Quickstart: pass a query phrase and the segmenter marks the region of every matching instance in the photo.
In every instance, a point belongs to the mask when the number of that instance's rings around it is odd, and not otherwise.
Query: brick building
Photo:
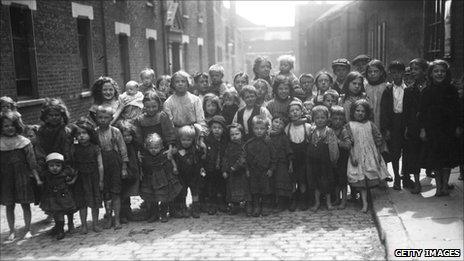
[[[121,88],[129,79],[138,80],[140,71],[147,66],[156,70],[156,75],[169,74],[180,69],[190,72],[205,71],[212,64],[221,59],[215,54],[211,57],[208,50],[218,46],[234,46],[228,50],[227,63],[239,68],[243,61],[240,49],[241,38],[235,34],[229,37],[211,39],[210,35],[217,32],[226,32],[226,25],[230,33],[237,31],[229,21],[235,16],[235,10],[218,15],[214,20],[220,20],[224,23],[215,23],[213,29],[209,26],[212,15],[207,1],[131,1],[127,0],[93,1],[0,0],[0,42],[1,46],[0,59],[0,96],[7,95],[18,101],[18,106],[26,123],[37,123],[44,97],[59,97],[64,100],[70,111],[73,120],[86,113],[92,102],[90,91],[92,84],[97,77],[104,75],[114,78]]]
[[[331,60],[341,57],[352,59],[359,54],[364,53],[381,60],[387,64],[393,60],[399,59],[406,63],[415,57],[423,57],[429,60],[437,58],[444,58],[452,64],[453,74],[456,78],[462,77],[464,69],[463,64],[463,17],[464,1],[446,0],[425,1],[417,0],[415,1],[353,1],[339,4],[332,7],[307,26],[307,32],[299,42],[306,40],[307,46],[299,46],[298,50],[302,57],[306,57],[307,64],[306,71],[313,73],[323,68],[330,69]]]

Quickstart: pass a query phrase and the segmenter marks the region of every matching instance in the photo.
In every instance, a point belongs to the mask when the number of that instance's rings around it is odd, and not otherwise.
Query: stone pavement
[[[199,219],[172,219],[167,223],[159,223],[133,222],[116,231],[110,229],[98,234],[91,232],[87,235],[74,234],[59,241],[45,235],[45,231],[52,226],[39,222],[46,217],[37,207],[33,207],[33,238],[19,240],[1,245],[0,259],[50,259],[69,260],[122,259],[171,259],[258,260],[270,260],[285,259],[300,260],[304,259],[354,260],[364,259],[379,260],[385,259],[385,249],[381,243],[371,214],[364,214],[359,211],[360,205],[349,204],[346,210],[329,211],[322,209],[316,213],[306,212],[285,212],[264,218],[248,218],[242,215],[232,216],[224,214],[213,216],[204,215]],[[1,206],[1,238],[5,239],[8,230],[5,218],[5,208]],[[17,217],[16,221],[18,228],[23,226],[22,218]],[[20,214],[20,209],[18,205],[15,213]],[[74,218],[79,226],[77,213]]]
[[[391,260],[402,259],[394,256],[395,249],[460,249],[462,255],[455,260],[463,260],[463,182],[458,179],[459,175],[459,171],[456,167],[452,172],[450,179],[450,183],[454,184],[455,188],[448,197],[434,197],[435,191],[435,179],[427,178],[423,172],[421,175],[422,193],[418,195],[413,195],[407,190],[396,191],[391,189],[385,190],[377,190],[373,191],[373,209],[379,228],[380,237],[385,240],[385,244],[387,253],[387,259]],[[440,258],[423,257],[414,259],[440,260]],[[442,259],[450,260],[451,258],[447,257]],[[410,260],[412,258],[404,258]]]

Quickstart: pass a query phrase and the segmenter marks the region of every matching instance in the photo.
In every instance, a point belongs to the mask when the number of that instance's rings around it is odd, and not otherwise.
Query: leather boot
[[[194,202],[192,203],[192,207],[191,216],[194,218],[199,218],[200,216],[200,211],[199,202]]]
[[[167,222],[168,222],[168,218],[167,211],[168,206],[167,203],[163,203],[165,202],[161,203],[159,207],[160,209],[160,221],[164,223]]]
[[[56,239],[59,240],[63,239],[65,237],[64,228],[64,221],[56,221],[57,228]]]

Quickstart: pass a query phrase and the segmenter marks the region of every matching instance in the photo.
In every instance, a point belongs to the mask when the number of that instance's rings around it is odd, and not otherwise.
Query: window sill
[[[81,92],[80,95],[79,95],[81,99],[90,97],[92,95],[91,91],[83,91],[85,92]]]
[[[40,105],[44,104],[45,100],[46,99],[40,98],[42,99],[34,99],[18,101],[17,103],[17,107],[20,108],[29,107],[33,106]]]

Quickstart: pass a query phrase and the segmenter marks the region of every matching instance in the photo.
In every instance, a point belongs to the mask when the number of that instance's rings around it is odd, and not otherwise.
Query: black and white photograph
[[[464,0],[312,0],[302,1],[198,0],[0,0],[0,260],[464,260],[463,176],[464,166]]]

